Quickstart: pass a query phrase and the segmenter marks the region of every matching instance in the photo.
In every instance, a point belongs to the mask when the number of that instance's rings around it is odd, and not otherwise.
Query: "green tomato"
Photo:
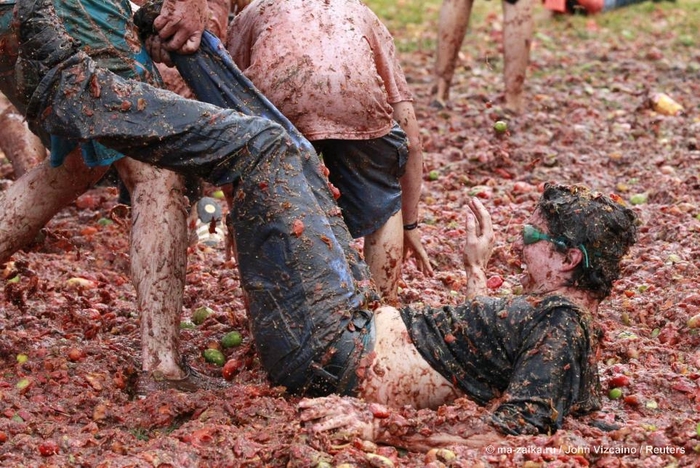
[[[213,311],[209,307],[203,306],[195,310],[192,314],[192,319],[191,317],[192,322],[196,325],[201,325]]]
[[[507,124],[504,120],[499,120],[495,122],[493,126],[494,130],[498,133],[504,133],[508,130]]]
[[[25,378],[23,378],[16,383],[16,388],[20,390],[22,390],[28,387],[31,383],[31,382],[29,379]]]
[[[227,348],[239,346],[242,342],[242,336],[240,332],[236,331],[231,331],[222,337],[221,343],[224,348]]]
[[[630,197],[630,203],[633,205],[639,205],[644,204],[647,202],[648,198],[648,194],[644,193],[638,193],[640,194],[635,194]]]
[[[438,179],[439,177],[439,172],[436,170],[431,170],[428,176],[430,181],[434,181]]]
[[[103,227],[108,226],[114,223],[111,219],[106,218],[102,217],[104,218],[100,218],[97,222],[97,224]]]
[[[610,399],[615,400],[619,399],[622,395],[622,390],[619,388],[614,388],[609,391],[609,395],[608,395]]]
[[[221,367],[225,364],[226,360],[222,352],[216,349],[208,348],[202,353],[206,361]]]

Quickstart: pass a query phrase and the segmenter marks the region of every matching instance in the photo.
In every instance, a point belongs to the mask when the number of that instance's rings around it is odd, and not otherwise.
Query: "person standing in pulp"
[[[422,183],[423,161],[419,128],[412,102],[412,95],[396,55],[393,38],[385,26],[369,8],[358,0],[283,0],[274,2],[254,0],[242,9],[231,22],[227,39],[227,49],[240,69],[271,102],[284,114],[315,147],[329,171],[329,178],[340,194],[337,200],[352,236],[364,239],[364,254],[374,280],[384,300],[390,303],[396,303],[403,260],[414,254],[418,270],[428,275],[434,274],[421,240],[418,208]]]

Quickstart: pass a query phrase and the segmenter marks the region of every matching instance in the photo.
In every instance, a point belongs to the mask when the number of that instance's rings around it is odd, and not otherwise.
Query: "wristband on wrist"
[[[407,231],[413,230],[417,228],[418,227],[418,223],[416,220],[416,222],[409,224],[404,224],[403,229]]]

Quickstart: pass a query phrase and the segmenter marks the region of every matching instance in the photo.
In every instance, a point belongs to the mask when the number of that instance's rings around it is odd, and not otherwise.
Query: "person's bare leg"
[[[458,55],[466,33],[473,4],[473,0],[444,0],[441,6],[438,23],[438,33],[435,72],[437,89],[436,99],[444,104],[449,98],[449,91],[454,74]]]
[[[87,190],[105,174],[107,168],[88,168],[84,163],[79,149],[75,149],[66,159],[63,165],[53,169],[46,160],[22,176],[6,190],[0,194],[0,262],[4,262],[18,250],[31,243],[44,225],[60,210]]]
[[[393,307],[384,306],[375,311],[375,329],[376,337],[373,350],[374,357],[368,368],[364,378],[360,385],[361,389],[358,396],[368,402],[374,402],[396,407],[407,405],[417,408],[436,408],[441,405],[452,401],[462,395],[451,383],[429,365],[422,357],[407,335],[407,330],[398,310]]]
[[[523,90],[528,65],[533,32],[532,0],[519,0],[514,4],[503,1],[504,29],[503,44],[504,54],[505,108],[518,114],[524,110],[524,103]]]
[[[46,150],[40,139],[30,131],[23,116],[8,102],[0,102],[0,106],[6,104],[7,106],[0,114],[0,131],[2,134],[0,138],[0,148],[12,165],[14,173],[15,179],[17,179],[34,167],[38,166],[40,162],[46,158]]]
[[[179,329],[186,273],[187,235],[186,223],[187,206],[182,179],[177,174],[125,158],[116,164],[121,177],[130,190],[132,203],[131,260],[131,273],[136,292],[141,324],[142,348],[142,370],[157,379],[179,380],[185,377],[185,372],[181,367]]]
[[[401,276],[403,251],[403,227],[401,210],[391,217],[385,224],[372,234],[365,236],[364,243],[364,255],[372,277],[385,303],[395,305],[398,300],[398,283]]]

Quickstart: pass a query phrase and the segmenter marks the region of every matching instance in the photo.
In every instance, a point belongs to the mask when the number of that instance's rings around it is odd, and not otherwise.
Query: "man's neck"
[[[561,286],[551,293],[561,295],[590,312],[593,316],[597,316],[598,307],[600,303],[600,300],[595,298],[589,293],[580,289],[569,286]]]
[[[530,289],[529,294],[533,294],[542,297],[552,295],[562,296],[566,298],[577,305],[586,310],[594,316],[597,315],[598,307],[600,300],[594,297],[589,293],[580,289],[562,284],[558,286],[552,285],[549,287],[543,286],[537,289],[531,290]]]

